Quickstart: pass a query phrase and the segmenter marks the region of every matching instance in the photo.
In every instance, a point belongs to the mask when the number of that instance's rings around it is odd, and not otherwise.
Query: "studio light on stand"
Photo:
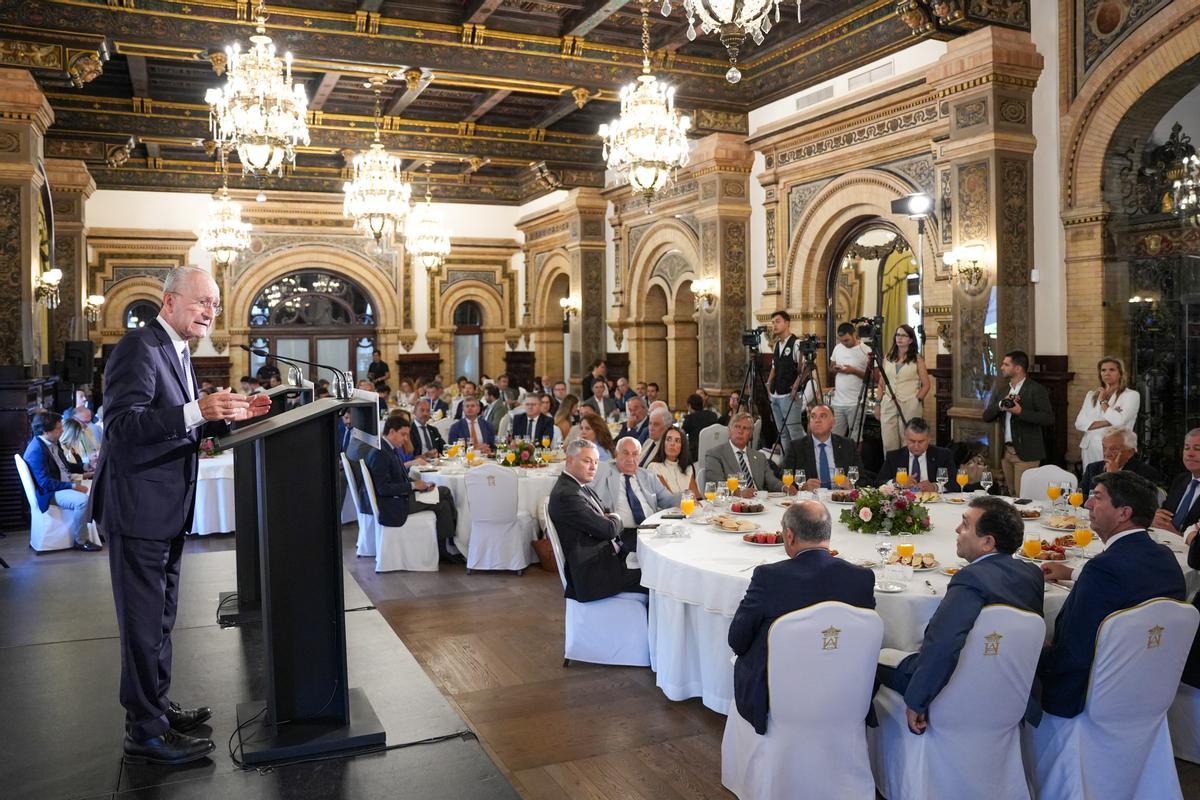
[[[933,200],[930,195],[923,193],[913,193],[901,198],[891,201],[891,213],[896,214],[901,214],[917,222],[918,236],[914,247],[916,255],[916,271],[908,273],[907,278],[917,277],[919,280],[923,275],[923,248],[922,243],[925,232],[926,221],[931,214],[933,206]]]

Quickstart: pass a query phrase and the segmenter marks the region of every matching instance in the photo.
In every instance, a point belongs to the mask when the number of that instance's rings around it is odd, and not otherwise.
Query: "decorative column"
[[[49,240],[43,241],[39,219],[49,219],[50,208],[43,209],[42,190],[46,182],[39,166],[42,160],[44,135],[54,118],[50,105],[28,71],[16,69],[0,69],[0,365],[23,365],[36,369],[43,358],[42,338],[45,324],[44,307],[34,302],[33,289],[36,277],[52,266],[49,262]]]
[[[955,420],[955,438],[978,438],[969,434],[987,433],[978,420],[988,394],[994,386],[1002,353],[1019,348],[1034,356],[1034,287],[1029,280],[1033,259],[1032,222],[1032,154],[1036,143],[1032,133],[1032,95],[1044,62],[1027,32],[990,26],[950,42],[946,53],[928,72],[929,87],[941,98],[940,115],[950,118],[949,138],[939,143],[937,160],[942,196],[938,205],[949,239],[942,242],[947,249],[973,245],[984,247],[983,278],[976,283],[956,279],[953,291],[953,352],[955,364],[950,415]],[[995,311],[995,332],[989,331],[989,308]]]
[[[49,352],[53,359],[64,352],[66,341],[87,339],[89,325],[82,310],[89,292],[87,276],[87,233],[85,213],[86,200],[95,192],[96,184],[82,160],[46,159],[45,166],[51,192],[55,234],[55,266],[62,271],[59,308],[49,313]]]
[[[699,142],[692,154],[691,174],[699,183],[699,200],[696,213],[700,229],[701,278],[718,278],[719,298],[712,311],[697,314],[700,344],[700,385],[712,387],[735,387],[741,384],[745,371],[745,358],[739,337],[749,318],[749,260],[748,235],[750,208],[748,196],[749,178],[753,154],[743,137],[727,134],[712,134]]]

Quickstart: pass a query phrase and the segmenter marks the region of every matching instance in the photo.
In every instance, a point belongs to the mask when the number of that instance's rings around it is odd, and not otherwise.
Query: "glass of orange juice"
[[[795,482],[795,471],[791,469],[783,470],[782,482],[789,490]]]
[[[912,540],[911,536],[901,535],[898,539],[896,546],[896,553],[903,558],[911,559],[915,551],[915,546]]]
[[[1051,502],[1051,506],[1053,507],[1057,506],[1057,502],[1062,494],[1062,486],[1058,483],[1052,482],[1047,485],[1046,491],[1047,496]]]
[[[717,483],[714,481],[709,481],[705,483],[704,490],[704,498],[710,503],[714,502],[717,496]]]
[[[1084,497],[1081,489],[1077,487],[1070,490],[1068,497],[1068,502],[1072,507],[1079,508],[1084,503]]]
[[[727,488],[731,495],[737,492],[740,480],[739,476],[731,474],[727,476],[726,483]]]
[[[969,481],[969,477],[965,469],[959,469],[956,474],[955,480],[957,485],[962,489],[966,486]]]
[[[690,517],[695,510],[695,499],[693,494],[689,491],[684,491],[681,496],[680,509],[684,515]]]
[[[1081,548],[1086,548],[1093,538],[1093,533],[1088,522],[1081,521],[1080,525],[1084,527],[1077,527],[1073,533],[1073,537],[1077,546]]]
[[[909,479],[909,475],[906,468],[896,469],[895,477],[895,481],[898,486],[903,487],[907,486]]]
[[[839,467],[835,469],[834,482],[838,487],[842,487],[847,483],[847,479],[845,469]]]
[[[1041,538],[1040,533],[1026,533],[1023,541],[1022,550],[1023,554],[1029,558],[1036,558],[1042,551]]]
[[[545,448],[549,448],[552,443],[552,439],[548,436],[544,436],[541,441],[542,447]]]
[[[466,459],[468,466],[473,465],[477,454],[474,449],[469,449],[466,453]]]

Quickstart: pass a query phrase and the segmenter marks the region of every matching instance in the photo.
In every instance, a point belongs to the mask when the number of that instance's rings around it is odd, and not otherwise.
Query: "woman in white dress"
[[[1080,443],[1083,468],[1094,462],[1103,460],[1102,438],[1113,426],[1133,430],[1140,407],[1140,393],[1128,387],[1123,362],[1115,357],[1104,357],[1098,362],[1099,388],[1088,392],[1075,421],[1075,427],[1084,434]]]
[[[679,428],[669,427],[664,433],[651,463],[646,468],[659,479],[670,492],[678,494],[683,491],[691,491],[695,497],[701,497],[696,483],[694,459],[690,452],[686,436]]]

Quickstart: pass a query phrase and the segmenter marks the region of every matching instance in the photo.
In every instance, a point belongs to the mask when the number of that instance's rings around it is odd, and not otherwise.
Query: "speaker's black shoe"
[[[173,766],[187,763],[206,757],[216,748],[211,739],[191,737],[169,729],[164,735],[138,743],[127,734],[124,743],[124,763],[132,765],[143,764],[151,764]]]
[[[183,709],[176,703],[170,702],[166,714],[171,729],[177,732],[184,733],[193,729],[210,718],[212,713],[209,707],[202,706],[190,709]]]
[[[73,545],[74,549],[89,552],[93,552],[102,550],[102,546],[89,541],[81,544],[77,544]]]

